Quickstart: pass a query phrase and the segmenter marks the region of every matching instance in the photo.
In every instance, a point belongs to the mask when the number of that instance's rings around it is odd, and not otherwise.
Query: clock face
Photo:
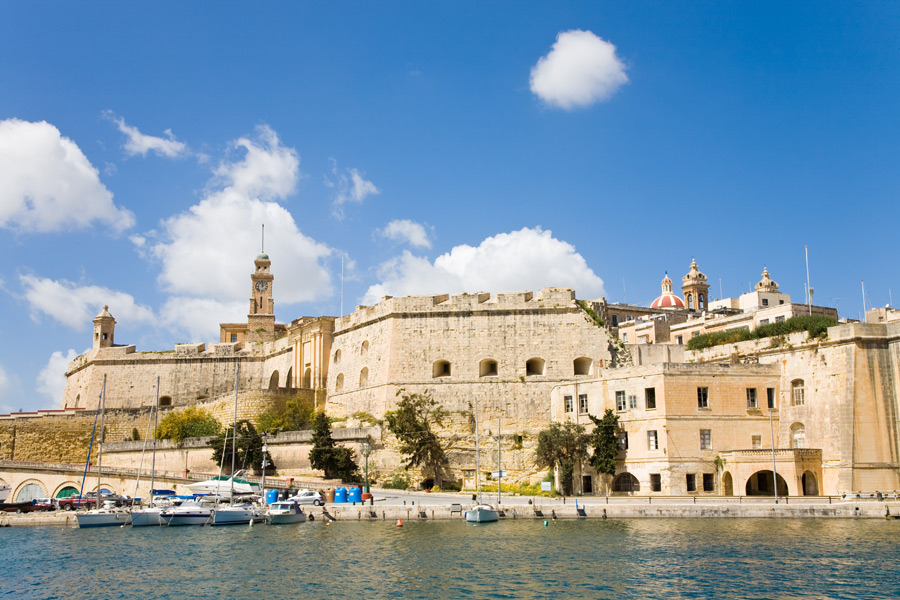
[[[268,287],[268,283],[265,281],[258,281],[255,285],[256,291],[257,289],[260,293],[266,291]]]

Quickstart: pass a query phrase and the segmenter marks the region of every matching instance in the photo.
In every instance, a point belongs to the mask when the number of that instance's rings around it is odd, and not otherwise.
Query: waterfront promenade
[[[773,497],[645,497],[601,496],[557,498],[518,496],[503,496],[500,505],[506,519],[606,519],[651,518],[863,518],[871,519],[900,518],[900,501],[849,497],[802,497],[780,498],[777,504]],[[370,503],[329,503],[323,507],[304,507],[317,520],[338,523],[345,521],[373,521],[446,520],[463,519],[465,510],[472,504],[472,493],[423,493],[373,488],[374,501]],[[0,527],[35,526],[76,526],[75,512],[58,511],[54,513],[0,514]],[[496,504],[496,495],[483,494],[483,500]]]

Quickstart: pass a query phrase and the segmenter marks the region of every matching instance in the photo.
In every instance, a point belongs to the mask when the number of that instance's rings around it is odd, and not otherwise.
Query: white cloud
[[[379,234],[386,238],[397,241],[405,242],[415,247],[430,248],[431,244],[426,229],[422,224],[406,219],[390,221],[383,230],[378,230]]]
[[[623,85],[629,81],[623,63],[616,55],[616,47],[589,31],[572,30],[559,33],[551,51],[532,68],[530,80],[531,90],[546,103],[568,110],[579,107],[584,107],[609,98]]]
[[[113,195],[100,181],[98,171],[73,141],[61,135],[57,128],[46,122],[33,123],[14,119],[0,120],[0,227],[32,232],[47,232],[85,228],[96,222],[106,224],[116,233],[132,227],[135,221],[133,213],[113,204]]]
[[[0,367],[0,414],[4,414],[12,412],[13,409],[9,406],[7,397],[8,397],[10,390],[12,386],[10,378],[5,369],[1,364]]]
[[[224,303],[212,299],[181,297],[170,297],[165,303],[160,312],[164,320],[164,324],[171,329],[179,332],[182,337],[176,340],[176,343],[219,340],[219,324],[240,321],[246,314],[247,306],[246,302],[236,302]]]
[[[74,349],[69,349],[65,357],[61,351],[57,351],[53,352],[48,361],[36,378],[36,390],[41,394],[48,398],[50,408],[60,408],[66,381],[65,373],[68,365],[77,355]]]
[[[551,231],[542,231],[539,227],[500,234],[487,238],[477,247],[461,245],[436,258],[432,264],[427,258],[415,256],[408,251],[380,266],[379,273],[382,283],[369,287],[362,302],[371,305],[384,295],[396,296],[438,293],[517,291],[537,290],[546,287],[566,286],[573,287],[581,298],[594,298],[604,295],[603,282],[588,266],[572,245],[552,237]]]
[[[333,166],[332,173],[336,177],[334,181],[326,178],[326,185],[337,189],[333,204],[333,213],[338,219],[343,219],[343,207],[346,203],[351,202],[359,204],[368,196],[380,194],[380,190],[370,181],[366,180],[360,172],[355,168],[339,170],[336,160],[332,159]]]
[[[176,158],[186,156],[189,152],[187,145],[177,140],[170,129],[164,131],[165,138],[152,136],[141,133],[136,127],[126,124],[124,119],[107,110],[103,113],[105,117],[116,123],[119,131],[125,135],[127,139],[123,147],[126,153],[130,156],[140,155],[145,156],[150,152],[170,158]]]
[[[30,306],[32,319],[39,320],[40,315],[44,314],[54,319],[63,325],[74,330],[86,330],[104,305],[109,305],[109,310],[119,322],[126,323],[130,326],[155,323],[155,316],[151,308],[136,303],[131,295],[98,286],[80,286],[64,280],[57,281],[32,275],[22,275],[18,278],[25,289],[25,297]]]
[[[175,296],[196,299],[190,306],[184,306],[185,299],[172,300],[165,306],[178,309],[170,323],[208,332],[221,320],[232,322],[246,315],[249,292],[249,274],[253,267],[253,260],[260,248],[260,225],[265,224],[265,252],[271,256],[275,296],[279,305],[323,299],[332,295],[331,278],[323,263],[332,251],[326,246],[301,233],[290,212],[274,201],[294,193],[299,175],[299,158],[293,149],[282,146],[275,132],[264,126],[259,128],[255,139],[241,138],[235,142],[235,147],[243,151],[239,159],[217,165],[212,186],[199,203],[163,222],[159,232],[147,232],[150,255],[160,260],[162,265],[159,281],[164,290]],[[204,302],[210,307],[219,302],[229,306],[228,311],[194,309]],[[199,326],[191,320],[196,317],[206,320]]]

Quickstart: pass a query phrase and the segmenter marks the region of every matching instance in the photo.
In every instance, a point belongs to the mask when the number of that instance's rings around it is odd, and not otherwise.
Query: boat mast
[[[156,400],[154,414],[153,445],[151,465],[150,501],[150,505],[153,506],[153,491],[155,483],[155,457],[157,441],[156,442],[157,435],[159,400],[159,376],[157,376],[157,381]]]
[[[476,482],[476,489],[477,503],[481,504],[480,491],[480,452],[479,431],[479,427],[477,407],[477,400],[475,400],[474,407],[475,435],[476,455],[476,470],[475,474]]]
[[[238,362],[236,367],[235,384],[234,422],[233,425],[231,474],[230,481],[230,493],[232,504],[234,500],[234,486],[235,468],[236,446],[236,428],[238,409],[238,397],[239,381],[240,363]]]
[[[134,488],[134,493],[131,502],[131,508],[134,509],[134,503],[137,498],[146,450],[148,440],[147,438],[150,434],[150,421],[149,418],[145,432],[138,472]],[[153,477],[151,473],[151,493],[150,495],[151,499],[150,503],[152,506],[152,499]],[[157,376],[157,398],[158,400],[159,379]],[[154,430],[154,454],[153,458],[155,459],[155,427]]]
[[[498,416],[498,430],[497,434],[498,446],[497,462],[498,478],[498,509],[501,502],[501,487],[503,474],[501,460],[501,438],[500,433],[501,421],[501,417]]]
[[[102,453],[102,449],[104,434],[105,406],[106,392],[106,384],[107,376],[104,374],[103,384],[101,396],[100,415],[100,430],[98,440],[98,478],[97,495],[95,508],[100,508],[101,490]]]

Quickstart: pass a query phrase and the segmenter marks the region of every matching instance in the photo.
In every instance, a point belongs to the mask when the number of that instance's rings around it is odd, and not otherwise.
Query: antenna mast
[[[264,253],[264,224],[262,224],[261,227],[262,227],[261,240],[261,253]]]

